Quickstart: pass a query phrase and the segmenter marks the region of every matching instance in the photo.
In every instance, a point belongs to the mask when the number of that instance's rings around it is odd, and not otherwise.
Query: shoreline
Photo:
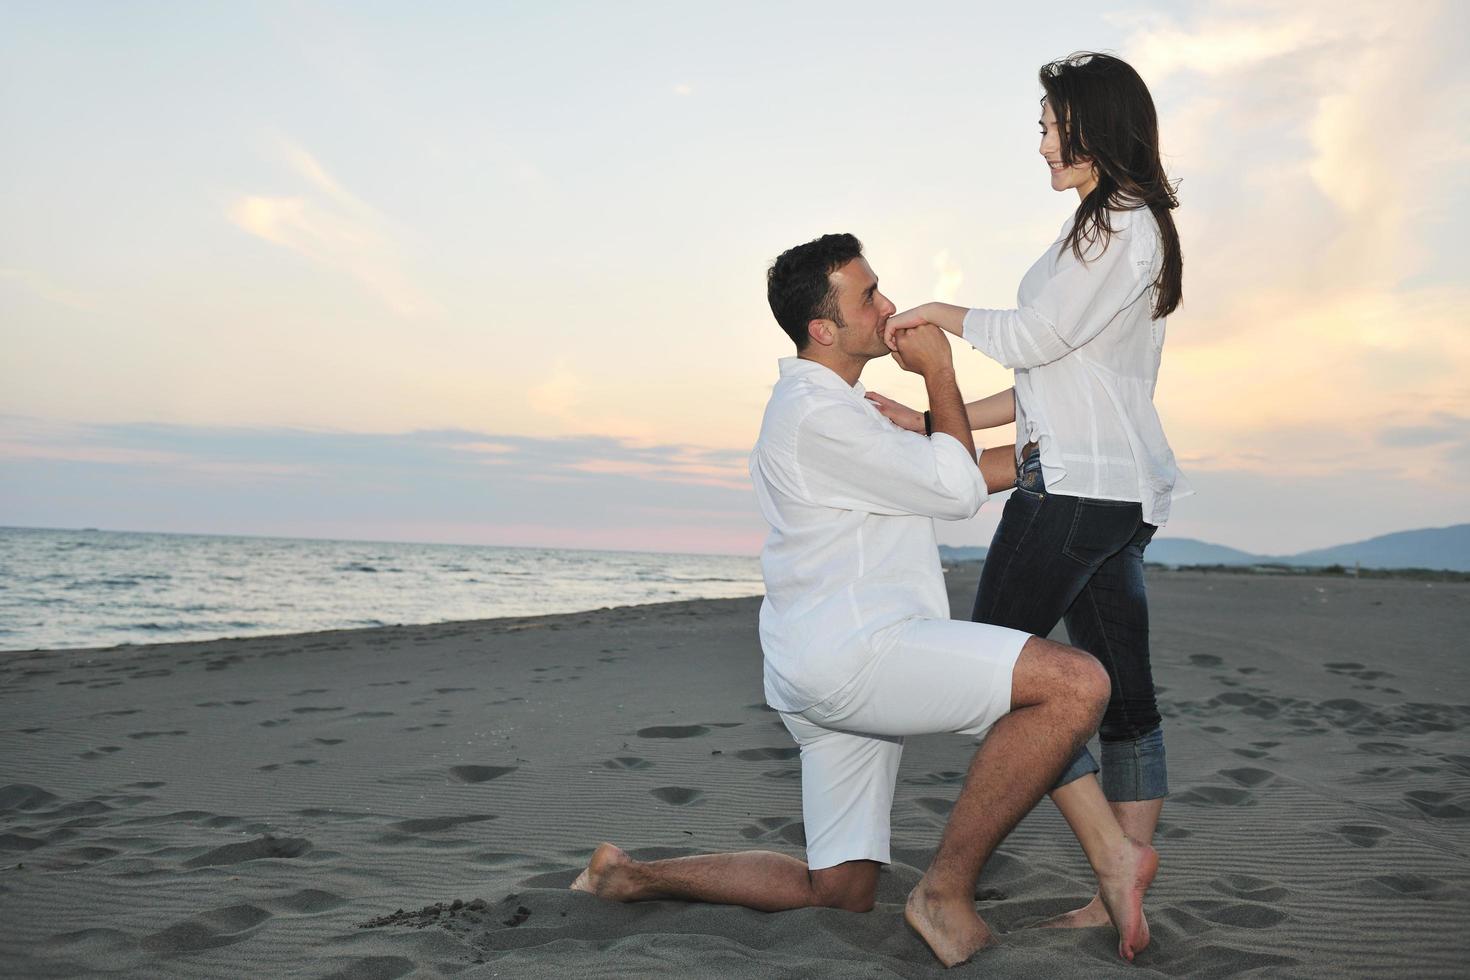
[[[604,613],[678,606],[689,603],[717,603],[759,600],[763,594],[712,598],[684,598],[527,615],[441,620],[288,632],[235,635],[138,643],[126,642],[104,646],[48,647],[0,649],[0,661],[13,657],[54,654],[113,653],[131,650],[148,650],[204,644],[261,641],[306,640],[342,634],[367,634],[379,631],[426,629],[438,627],[471,627],[565,619]],[[1322,579],[1336,583],[1364,581],[1392,581],[1436,585],[1461,585],[1470,583],[1470,573],[1413,569],[1363,570],[1362,576],[1329,572],[1318,569],[1274,571],[1232,566],[1190,566],[1177,568],[1147,563],[1145,569],[1151,586],[1163,575],[1171,578],[1225,576],[1274,580],[1285,578],[1295,581]],[[984,562],[979,560],[944,562],[942,566],[946,579],[977,579]],[[955,607],[951,614],[957,618],[967,618],[967,609]],[[1064,641],[1065,634],[1055,634]]]

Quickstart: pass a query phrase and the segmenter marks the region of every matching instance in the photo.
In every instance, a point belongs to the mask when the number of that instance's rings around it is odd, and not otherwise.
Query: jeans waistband
[[[1016,487],[1035,493],[1044,493],[1046,489],[1043,476],[1039,447],[1034,443],[1030,443],[1023,447],[1016,482]]]

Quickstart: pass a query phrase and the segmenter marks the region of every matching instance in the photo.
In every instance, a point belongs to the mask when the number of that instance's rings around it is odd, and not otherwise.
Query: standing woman
[[[1111,56],[1082,52],[1043,67],[1042,152],[1054,191],[1075,190],[1080,202],[1057,240],[1022,278],[1016,309],[970,309],[932,302],[891,318],[887,334],[932,321],[1013,371],[1018,477],[987,555],[972,618],[1045,636],[1064,618],[1071,642],[1097,657],[1110,673],[1113,694],[1100,728],[1102,771],[1085,746],[1061,776],[1051,795],[1093,861],[1099,842],[1122,830],[1132,841],[1151,843],[1167,787],[1164,746],[1150,665],[1143,555],[1154,532],[1167,520],[1172,497],[1187,493],[1152,402],[1165,334],[1165,319],[1181,301],[1182,260],[1171,211],[1178,204],[1159,160],[1156,110],[1144,82],[1128,64]],[[1106,925],[1110,915],[1097,895],[1087,906],[1044,923],[1064,927]],[[990,426],[1010,421],[1005,393],[970,405],[972,426]],[[876,395],[878,406],[897,424],[922,429],[922,415]]]

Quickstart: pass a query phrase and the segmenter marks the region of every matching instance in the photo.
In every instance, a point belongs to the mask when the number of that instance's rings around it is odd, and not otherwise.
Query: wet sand
[[[755,847],[802,853],[796,748],[762,700],[755,599],[679,603],[558,616],[100,650],[0,654],[0,968],[4,976],[317,977],[937,976],[944,972],[901,920],[902,899],[928,861],[974,744],[956,736],[908,741],[894,809],[895,864],[883,874],[877,911],[862,915],[821,909],[773,914],[666,902],[619,906],[565,889],[600,839],[647,857]],[[1132,968],[1116,960],[1111,930],[1063,932],[1025,928],[1088,897],[1091,879],[1077,845],[1047,801],[1004,844],[981,877],[980,910],[1005,943],[947,976],[1464,976],[1470,956],[1470,656],[1470,584],[1158,572],[1151,574],[1155,656],[1173,783],[1157,843],[1164,863],[1148,906],[1154,942]],[[967,613],[978,570],[961,565],[949,575],[956,613]]]

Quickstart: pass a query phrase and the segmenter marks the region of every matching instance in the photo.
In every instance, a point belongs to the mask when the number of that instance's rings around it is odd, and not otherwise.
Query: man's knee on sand
[[[871,911],[875,904],[877,883],[880,866],[877,862],[863,860],[845,862],[836,866],[809,872],[809,877],[814,905],[855,912]]]
[[[1032,637],[1025,644],[1013,670],[1012,693],[1012,707],[1016,708],[1061,701],[1095,715],[1090,728],[1095,729],[1107,706],[1111,692],[1111,681],[1106,670],[1096,658],[1079,649],[1039,637]]]

